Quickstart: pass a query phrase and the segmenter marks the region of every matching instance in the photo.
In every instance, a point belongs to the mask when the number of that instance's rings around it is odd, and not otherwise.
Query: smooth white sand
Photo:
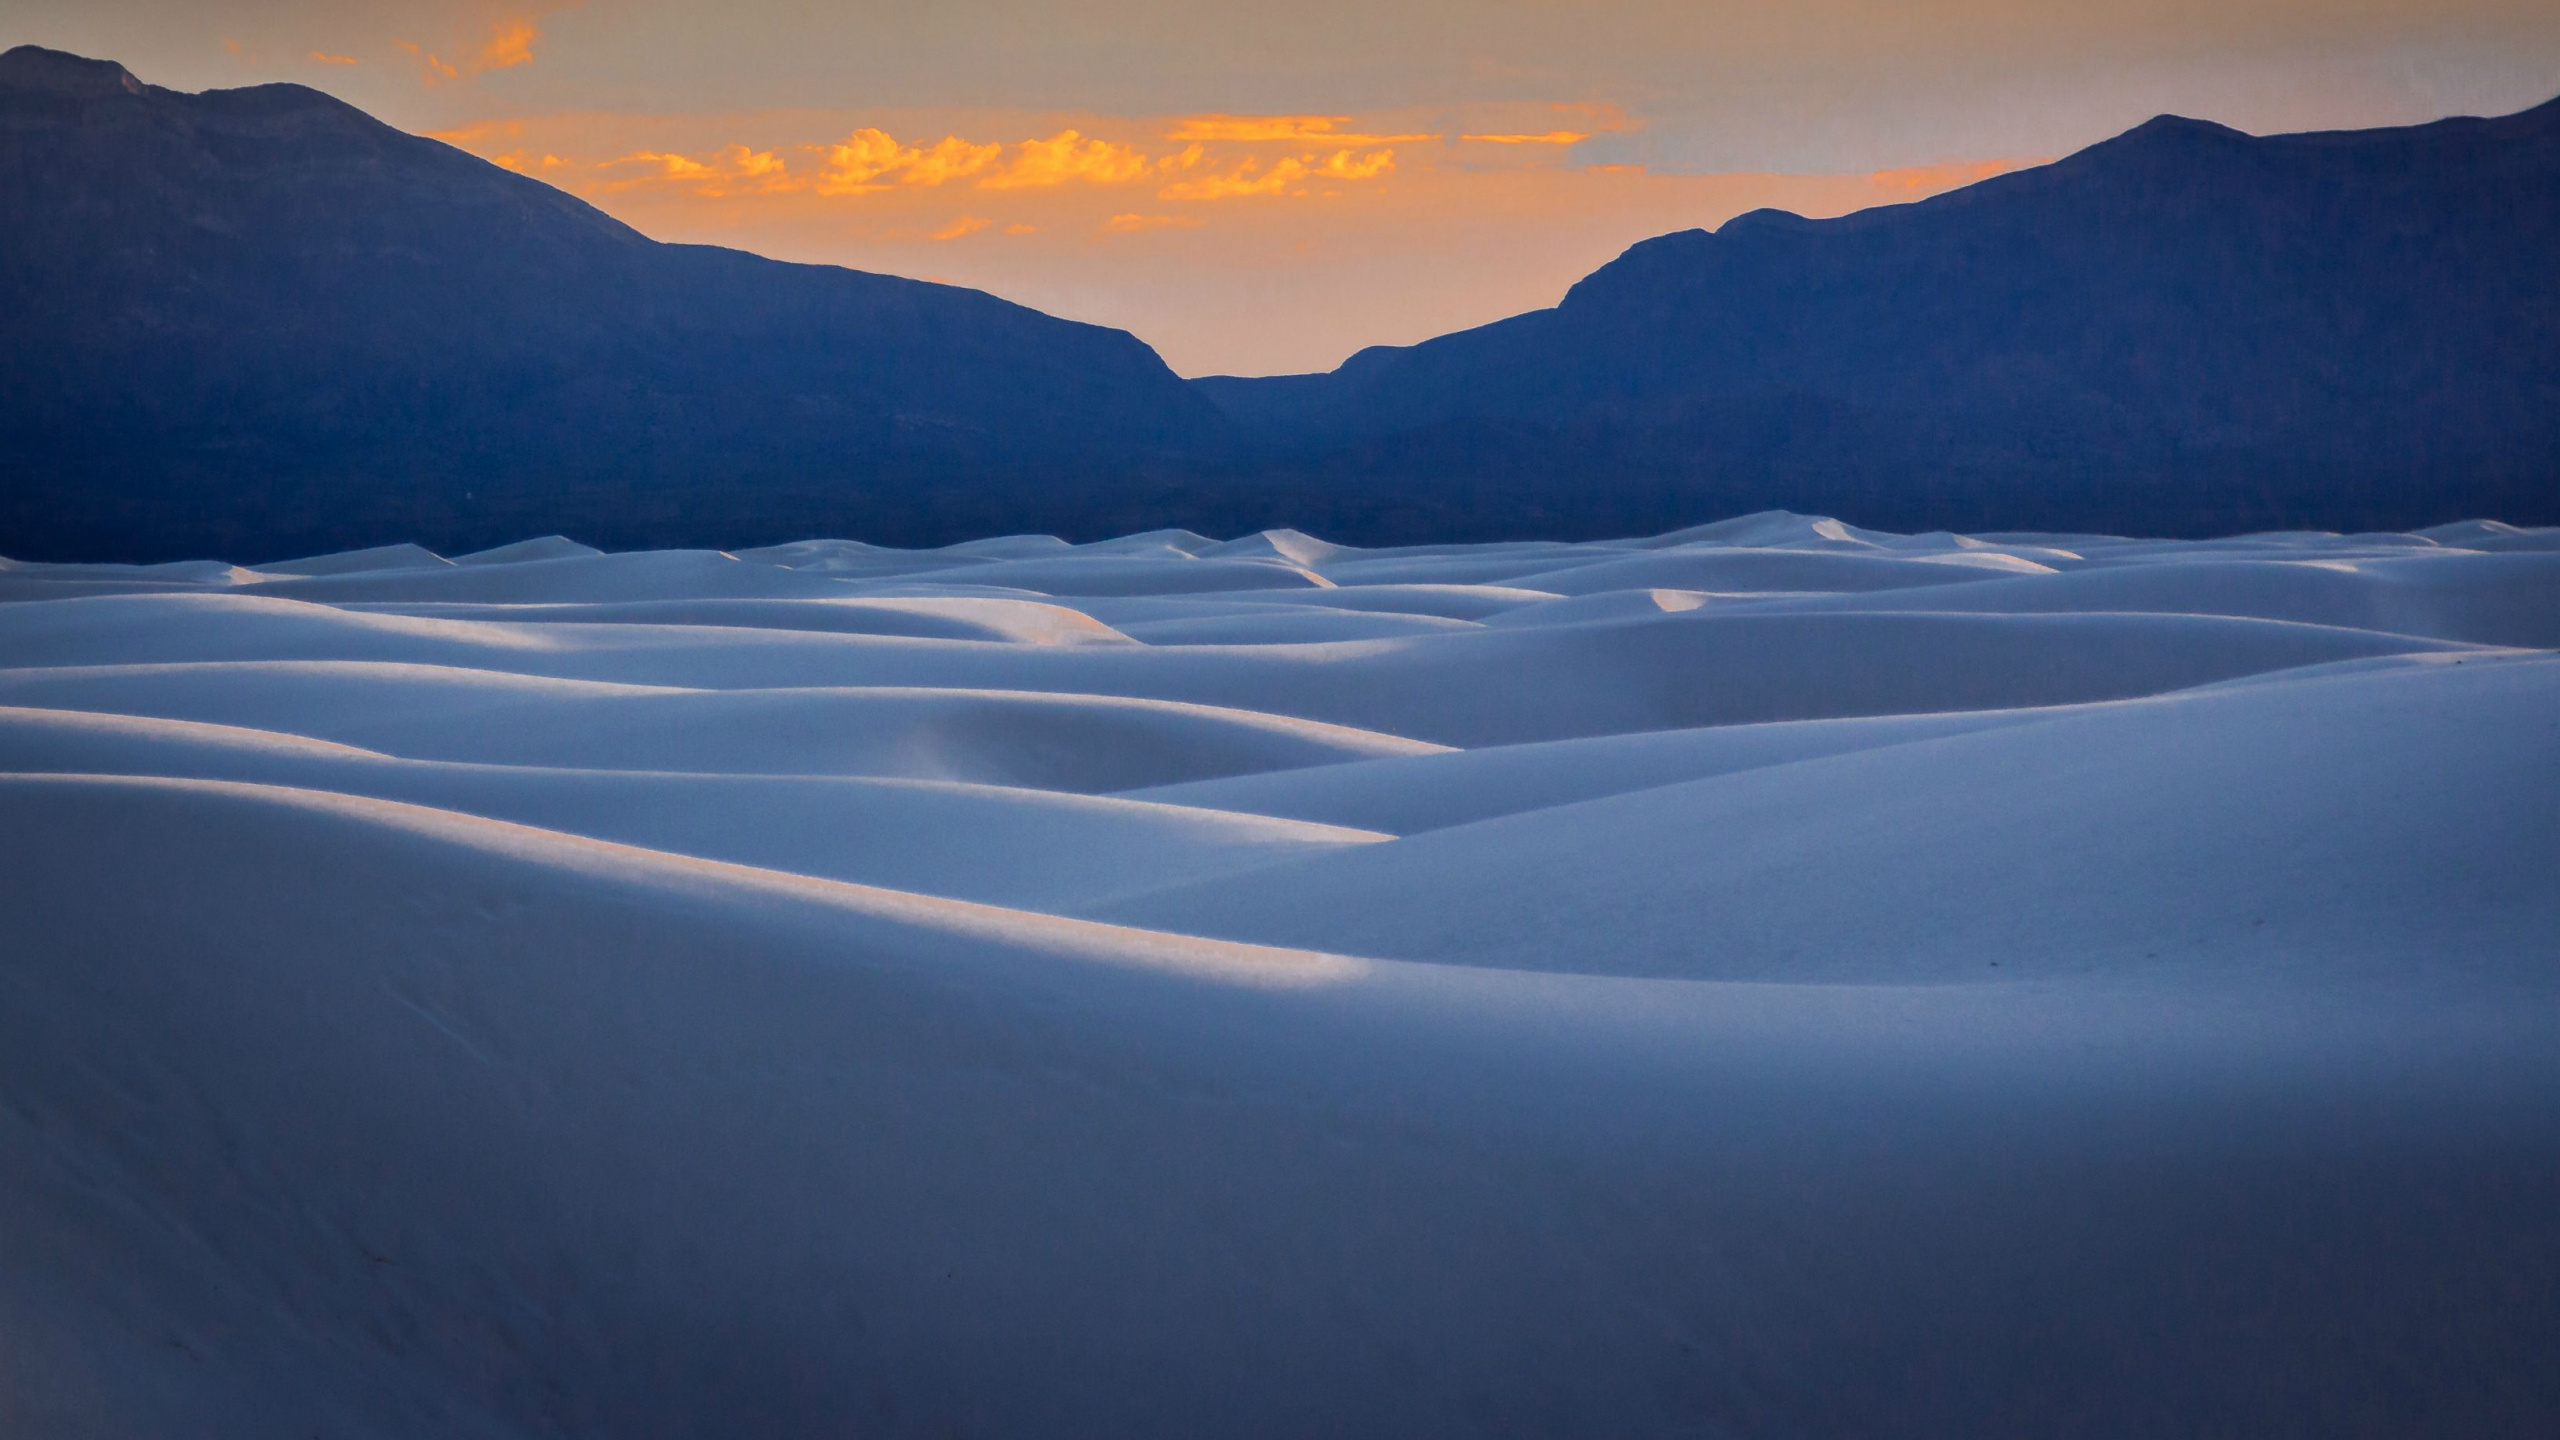
[[[450,560],[404,545],[269,566],[0,566],[0,1432],[15,1435],[2534,1435],[2560,1430],[2560,646],[2560,534],[2472,522],[2412,536],[1899,536],[1772,514],[1629,542],[1350,549],[1288,530],[1223,542],[1174,530],[1084,546],[1017,536],[920,553],[823,540],[752,551],[601,555],[556,536]]]

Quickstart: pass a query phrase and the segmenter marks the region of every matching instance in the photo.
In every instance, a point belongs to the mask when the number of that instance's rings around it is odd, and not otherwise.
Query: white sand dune
[[[0,671],[0,703],[101,710],[304,734],[416,759],[720,773],[860,775],[967,781],[1093,794],[1280,768],[1435,751],[1425,742],[1255,712],[1116,696],[928,688],[680,689],[528,677],[499,671],[351,661],[266,661]]]
[[[1666,587],[1735,594],[1759,591],[1856,593],[1948,584],[1978,578],[1978,573],[2053,574],[2043,564],[1995,551],[1930,554],[1909,557],[1734,548],[1718,544],[1692,544],[1617,559],[1569,566],[1521,577],[1519,585],[1566,595],[1589,595],[1606,591]]]
[[[2458,647],[2458,643],[2369,630],[2203,614],[1737,613],[1715,606],[1667,610],[1649,598],[1638,612],[1547,626],[1432,632],[1384,640],[1211,646],[938,644],[913,637],[723,626],[508,623],[422,618],[375,605],[359,612],[250,594],[96,596],[0,611],[0,645],[47,666],[167,665],[194,661],[433,666],[580,682],[738,690],[847,686],[1026,691],[1132,698],[1248,710],[1465,747],[1751,721],[2002,708],[2122,698],[2311,664]]]
[[[255,567],[266,575],[284,577],[312,577],[442,569],[455,563],[416,544],[402,543],[266,563]]]
[[[2028,586],[1979,581],[1960,593],[1916,591],[1886,595],[1772,597],[1755,603],[1758,610],[1955,609],[1995,613],[2129,612],[2237,615],[2499,645],[2560,646],[2560,610],[2550,600],[2560,581],[2560,554],[2446,554],[2438,552],[2373,559],[2306,559],[2275,563],[2221,559],[2186,559],[2083,570]]]
[[[677,853],[807,875],[1007,905],[1069,907],[1127,890],[1255,868],[1323,849],[1386,839],[1376,832],[1193,807],[933,780],[551,768],[412,760],[260,730],[59,710],[0,708],[0,745],[19,772],[145,776],[246,782],[407,802]]]
[[[1195,883],[1106,908],[1108,917],[1159,928],[1379,956],[1691,979],[1900,982],[2099,972],[2121,980],[2161,969],[2288,970],[2315,982],[2358,967],[2383,967],[2416,983],[2456,984],[2479,967],[2526,974],[2560,955],[2560,804],[2535,774],[2560,764],[2560,656],[2532,652],[2062,710],[2048,719],[1880,743],[1501,817],[1251,875]]]
[[[2520,1435],[2560,1432],[2560,537],[2473,521],[2410,536],[1901,536],[1770,514],[1638,541],[1356,550],[1287,530],[1223,542],[1175,530],[1086,545],[1017,536],[920,553],[823,540],[751,551],[602,555],[558,536],[448,560],[409,546],[249,567],[0,564],[0,1433],[54,1436],[1339,1435]]]
[[[2029,722],[2055,712],[2030,709],[1938,713],[1705,727],[1487,747],[1338,764],[1320,769],[1228,777],[1129,792],[1129,796],[1224,810],[1301,818],[1359,815],[1360,827],[1407,835],[1600,797],[1907,741]]]
[[[856,598],[766,599],[723,598],[520,604],[456,602],[351,603],[341,608],[353,613],[382,610],[413,617],[464,621],[721,627],[912,638],[1042,644],[1123,643],[1127,638],[1082,612],[1057,605],[1015,599],[956,596],[868,596]]]

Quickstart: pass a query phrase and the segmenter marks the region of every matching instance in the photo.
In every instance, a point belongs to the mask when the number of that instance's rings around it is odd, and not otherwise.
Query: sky
[[[31,42],[121,61],[146,81],[185,90],[294,80],[577,194],[651,235],[975,286],[1056,314],[1131,329],[1184,375],[1328,369],[1362,346],[1411,342],[1544,305],[1636,240],[1770,205],[1818,216],[1909,200],[2080,148],[2167,111],[2263,132],[2378,125],[2520,110],[2560,93],[2560,5],[2548,0],[1990,0],[1614,3],[1591,0],[1139,0],[823,3],[814,0],[6,0],[0,46]]]

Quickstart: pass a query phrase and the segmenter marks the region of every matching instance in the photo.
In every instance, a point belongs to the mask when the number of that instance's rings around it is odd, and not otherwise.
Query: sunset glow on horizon
[[[2004,0],[1918,5],[1826,0],[1783,16],[1721,4],[1318,2],[1291,20],[1219,3],[1168,12],[1139,0],[1102,0],[1073,10],[1008,2],[937,14],[859,3],[816,13],[775,0],[738,0],[713,16],[674,1],[220,0],[182,7],[29,0],[31,15],[6,36],[124,61],[146,81],[190,90],[294,79],[585,199],[653,237],[968,284],[1050,312],[1132,330],[1186,375],[1327,369],[1364,345],[1410,342],[1555,302],[1572,282],[1639,240],[1769,205],[1816,217],[1912,201],[2073,150],[2167,110],[2264,130],[2390,123],[2523,107],[2560,88],[2560,19],[2510,0],[2464,0],[2425,14],[2364,0],[2242,7],[2112,0],[2060,16]]]
[[[1197,115],[1153,118],[776,114],[710,117],[598,114],[509,117],[431,134],[586,199],[656,238],[734,245],[783,258],[845,264],[972,285],[1052,312],[1133,329],[1184,373],[1271,373],[1328,368],[1365,344],[1404,343],[1555,302],[1566,285],[1642,237],[1771,205],[1820,216],[1914,199],[2037,161],[2007,158],[1847,175],[1655,173],[1646,166],[1577,164],[1573,148],[1624,117],[1577,112],[1586,129],[1500,135],[1415,127],[1411,117]],[[1444,276],[1423,272],[1434,254],[1456,260]],[[1401,265],[1392,287],[1374,283]]]

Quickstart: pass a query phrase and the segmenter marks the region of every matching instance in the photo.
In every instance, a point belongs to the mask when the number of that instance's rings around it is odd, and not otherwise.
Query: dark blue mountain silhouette
[[[649,240],[571,197],[294,85],[187,95],[144,85],[116,64],[24,46],[0,56],[0,554],[68,558],[248,557],[410,539],[450,548],[561,530],[604,544],[743,544],[826,532],[908,544],[1035,528],[1085,537],[1173,524],[1222,533],[1286,523],[1354,542],[1643,532],[1770,506],[1844,514],[1870,525],[2196,533],[2246,528],[2407,526],[2469,515],[2560,522],[2560,102],[2508,118],[2265,139],[2168,116],[2056,163],[1918,202],[1820,222],[1768,211],[1638,244],[1547,309],[1410,347],[1366,350],[1329,375],[1179,381],[1139,340],[952,287]]]
[[[2560,520],[2560,100],[2519,115],[2365,131],[2254,137],[2209,123],[2164,116],[2066,159],[1922,201],[1819,222],[1772,210],[1642,242],[1574,287],[1559,306],[1412,346],[1366,350],[1329,375],[1194,381],[1300,471],[1376,496],[1424,497],[1516,527],[1576,531],[1777,505],[1855,515],[1882,525],[2029,525],[2188,532],[2262,526],[2403,525],[2474,513]]]
[[[1135,479],[1218,452],[1233,427],[1129,334],[1057,319],[971,290],[650,240],[574,198],[294,84],[187,95],[142,84],[120,66],[26,46],[0,56],[0,554],[261,553],[387,537],[464,544],[562,528],[629,541],[771,537],[852,522],[919,533],[1007,528],[1025,496]]]

